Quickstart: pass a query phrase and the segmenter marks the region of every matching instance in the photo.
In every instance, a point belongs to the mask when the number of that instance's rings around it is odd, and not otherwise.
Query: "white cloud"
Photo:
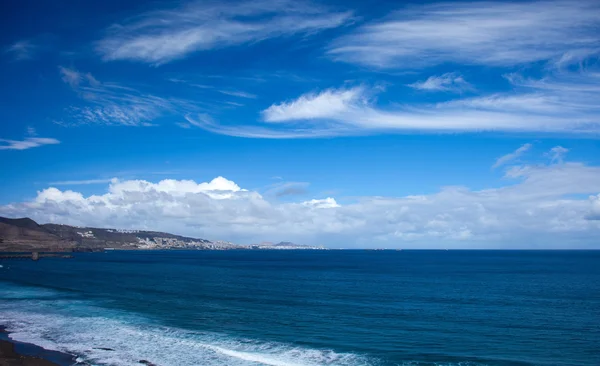
[[[600,36],[597,30],[600,23],[600,4],[596,1],[549,1],[503,2],[450,2],[403,8],[384,19],[366,24],[355,31],[334,41],[327,53],[336,60],[383,68],[394,67],[413,68],[450,62],[470,64],[507,66],[539,61],[572,59],[574,55],[597,53]]]
[[[566,52],[548,65],[555,68],[559,70],[576,64],[579,68],[583,69],[585,60],[590,58],[597,57],[600,50],[597,48],[587,49],[579,49],[571,50]]]
[[[40,222],[52,222],[101,227],[133,228],[165,231],[193,236],[247,243],[269,240],[289,240],[303,243],[350,247],[399,247],[425,248],[429,247],[468,248],[476,247],[491,248],[600,248],[597,239],[600,234],[598,183],[600,179],[600,167],[567,162],[560,164],[512,167],[505,177],[512,180],[512,184],[504,187],[473,190],[463,187],[445,187],[433,194],[396,197],[373,197],[345,198],[342,205],[334,197],[288,202],[271,201],[257,192],[242,189],[238,184],[221,177],[205,183],[181,180],[165,180],[155,183],[142,180],[112,181],[104,194],[86,196],[76,191],[48,188],[38,192],[37,197],[30,201],[0,206],[0,216],[29,216]],[[590,198],[574,198],[588,194]]]
[[[594,196],[590,196],[591,208],[589,213],[586,217],[590,220],[600,220],[600,194]]]
[[[505,155],[497,159],[495,163],[492,167],[492,168],[496,168],[506,164],[518,158],[532,147],[532,144],[528,143],[526,143],[517,149],[513,152]]]
[[[311,93],[300,96],[298,99],[291,101],[273,105],[262,112],[264,120],[268,122],[280,122],[292,120],[334,118],[340,115],[348,112],[366,102],[366,96],[365,89],[358,87],[350,89],[329,89],[319,93]]]
[[[192,128],[192,125],[188,123],[182,122],[177,122],[176,125],[180,127],[185,129],[189,129]]]
[[[341,207],[336,201],[333,197],[328,197],[324,199],[311,199],[313,200],[303,202],[302,204],[308,207],[320,209],[325,208],[334,208]]]
[[[102,84],[90,73],[82,73],[75,69],[59,66],[59,71],[61,75],[63,82],[67,83],[72,88],[76,90],[84,83],[90,86],[97,87]]]
[[[32,136],[32,137],[37,135],[36,129],[30,126],[28,126],[27,129],[27,135]]]
[[[59,140],[52,138],[32,137],[28,137],[23,140],[18,140],[0,139],[0,150],[24,150],[32,148],[39,147],[45,145],[59,144],[60,142]]]
[[[107,82],[103,83],[99,81],[90,73],[83,73],[73,68],[59,67],[62,80],[72,88],[87,104],[68,108],[69,120],[59,122],[65,125],[93,124],[139,126],[153,126],[153,121],[165,115],[173,114],[180,115],[187,112],[199,110],[194,104],[180,99],[166,98],[144,93],[136,89],[118,84]]]
[[[270,185],[269,185],[267,190],[265,191],[264,195],[268,197],[274,197],[279,198],[288,196],[303,195],[308,194],[308,189],[309,183],[305,182],[286,182],[282,181],[281,177],[275,177],[271,179],[277,179],[281,181]]]
[[[64,185],[86,185],[95,184],[108,183],[112,181],[115,181],[115,178],[110,179],[97,179],[79,180],[57,181],[48,183],[51,185],[55,185],[59,186]]]
[[[561,146],[556,146],[552,148],[551,149],[549,153],[549,154],[553,163],[562,163],[564,157],[569,151],[570,150]]]
[[[301,34],[305,35],[340,26],[350,19],[351,12],[336,12],[308,3],[284,0],[260,0],[251,2],[238,2],[226,3],[194,1],[178,8],[154,11],[136,16],[133,20],[114,25],[107,30],[107,37],[97,42],[97,50],[106,61],[119,60],[133,60],[156,64],[162,64],[198,51],[221,48],[262,41],[272,38]]]
[[[83,78],[82,74],[77,71],[77,70],[65,67],[59,66],[59,71],[61,75],[63,81],[69,85],[73,88],[77,88],[82,80]]]
[[[121,195],[131,192],[160,192],[169,194],[175,196],[184,196],[189,193],[204,193],[215,199],[228,198],[232,198],[232,193],[246,191],[241,189],[238,185],[233,182],[222,177],[218,177],[209,182],[197,184],[196,182],[189,180],[177,180],[167,179],[155,184],[140,180],[131,180],[125,181],[113,180],[109,190],[112,194]]]
[[[362,87],[328,89],[318,93],[310,92],[293,100],[271,105],[262,112],[262,118],[269,126],[234,125],[226,126],[214,122],[196,124],[198,126],[214,132],[237,136],[281,138],[336,136],[400,131],[415,132],[477,132],[481,131],[570,133],[575,134],[597,134],[600,130],[600,107],[597,102],[600,97],[600,89],[594,90],[589,81],[585,84],[573,83],[570,88],[561,89],[556,86],[564,82],[559,80],[546,79],[521,85],[519,91],[465,98],[431,104],[403,105],[393,104],[385,108],[377,106],[373,95],[378,91]],[[600,80],[591,73],[590,78]],[[580,73],[573,78],[581,78]]]
[[[189,115],[185,117],[191,126],[198,127],[213,133],[238,137],[253,138],[276,139],[313,138],[325,137],[342,134],[342,130],[334,127],[325,129],[322,125],[320,128],[307,127],[293,128],[286,128],[283,130],[275,130],[275,129],[251,125],[228,125],[219,123],[210,116],[203,113],[193,115]]]
[[[256,95],[249,93],[241,91],[221,90],[219,90],[219,92],[226,95],[238,97],[243,98],[252,99],[256,99],[257,97]]]
[[[427,79],[425,81],[417,82],[407,85],[415,89],[427,91],[452,91],[459,92],[465,90],[473,88],[462,76],[456,73],[446,73],[439,76],[431,76]]]
[[[33,59],[35,55],[39,48],[37,45],[30,40],[21,40],[16,42],[7,48],[6,47],[5,52],[9,54],[17,61],[22,61],[29,60]]]

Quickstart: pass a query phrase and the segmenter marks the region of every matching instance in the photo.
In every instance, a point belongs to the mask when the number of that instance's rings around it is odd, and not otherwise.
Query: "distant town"
[[[307,250],[326,249],[323,247],[302,245],[289,242],[274,243],[270,242],[242,245],[220,240],[211,240],[187,237],[163,232],[84,227],[56,224],[45,224],[41,225],[28,218],[20,218],[16,219],[0,217],[0,251],[55,251],[66,252],[116,250],[174,250],[178,249],[197,250],[233,250],[237,249],[254,250]]]

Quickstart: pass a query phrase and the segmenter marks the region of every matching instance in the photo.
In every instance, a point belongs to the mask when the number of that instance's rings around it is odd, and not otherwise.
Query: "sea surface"
[[[76,355],[79,361],[94,365],[138,365],[142,359],[159,366],[214,365],[291,366],[336,365],[344,366],[373,365],[449,366],[508,365],[600,365],[600,251],[141,251],[131,252],[111,251],[104,253],[80,253],[72,259],[46,258],[39,261],[7,260],[0,262],[0,325],[6,326],[13,339]]]

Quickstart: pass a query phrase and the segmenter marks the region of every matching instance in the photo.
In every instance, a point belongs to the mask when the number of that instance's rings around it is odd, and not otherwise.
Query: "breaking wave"
[[[57,292],[53,300],[51,291],[45,289],[35,290],[3,285],[0,291],[0,324],[5,326],[12,339],[75,355],[80,362],[97,365],[112,365],[116,366],[138,364],[142,359],[159,366],[218,365],[244,366],[248,365],[289,366],[312,366],[323,365],[360,366],[375,365],[374,361],[356,354],[306,348],[274,342],[264,342],[247,339],[239,339],[219,334],[198,332],[155,324],[146,319],[134,315],[97,307],[89,302],[73,299],[66,299]]]

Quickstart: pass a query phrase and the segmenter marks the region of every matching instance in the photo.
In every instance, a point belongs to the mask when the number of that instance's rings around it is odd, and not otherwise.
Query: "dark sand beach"
[[[8,334],[2,326],[0,326],[0,366],[64,366],[77,364],[74,357],[68,354],[55,351],[47,350],[41,347],[31,344],[15,341],[9,338]]]
[[[60,365],[50,361],[42,358],[24,355],[19,353],[15,351],[15,344],[9,341],[4,340],[0,340],[0,366],[15,366],[19,365],[28,366],[58,366]]]

